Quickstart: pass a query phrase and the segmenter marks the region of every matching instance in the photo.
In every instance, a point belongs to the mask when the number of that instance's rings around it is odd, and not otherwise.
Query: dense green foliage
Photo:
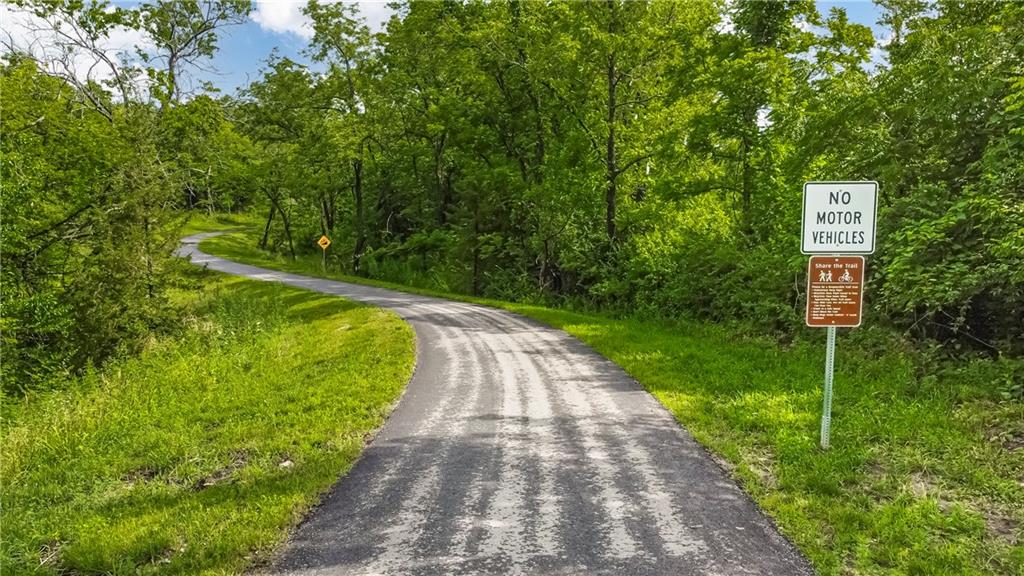
[[[2,462],[3,539],[0,560],[4,574],[174,574],[235,573],[270,554],[305,511],[357,458],[368,435],[378,428],[413,371],[414,345],[411,329],[394,314],[328,296],[270,284],[207,273],[195,268],[184,285],[170,291],[176,304],[187,311],[183,332],[153,341],[141,357],[115,362],[103,370],[90,372],[65,389],[41,394],[31,401],[11,402],[4,407]]]
[[[804,342],[783,349],[770,339],[746,336],[741,330],[686,321],[626,319],[469,297],[479,303],[505,308],[540,320],[571,333],[623,367],[664,404],[702,444],[710,448],[756,500],[811,559],[822,574],[1016,574],[1024,569],[1024,486],[1018,477],[1024,468],[1024,403],[993,401],[990,383],[1007,367],[998,362],[975,360],[950,369],[921,371],[920,351],[902,348],[882,330],[865,328],[840,347],[833,425],[833,446],[826,454],[816,449],[821,397],[821,344]],[[292,259],[256,249],[257,229],[210,238],[199,245],[203,251],[241,262],[316,276],[325,274],[314,255]],[[382,283],[332,274],[342,280]]]
[[[881,182],[880,248],[869,264],[870,322],[890,324],[911,334],[990,353],[1019,353],[1024,337],[1024,68],[1024,10],[1019,3],[883,2],[881,9],[891,36],[881,48],[869,28],[850,22],[839,8],[821,16],[812,2],[644,3],[415,2],[403,6],[382,35],[370,36],[345,6],[309,7],[316,29],[309,54],[328,68],[319,76],[297,63],[277,58],[243,95],[239,117],[267,161],[260,178],[267,218],[263,245],[287,253],[312,252],[321,233],[332,237],[331,263],[346,272],[482,295],[520,299],[578,299],[607,308],[726,320],[742,319],[787,332],[801,325],[805,261],[797,248],[803,181],[873,179]]]
[[[170,178],[158,165],[148,127],[150,110],[122,109],[111,120],[94,111],[85,110],[61,81],[39,74],[33,63],[17,60],[6,67],[0,81],[4,101],[3,174],[3,297],[4,389],[10,392],[110,355],[125,340],[136,340],[161,323],[166,300],[161,297],[167,281],[168,257],[176,241],[164,192]]]
[[[201,94],[182,102],[181,75],[183,68],[213,54],[218,28],[248,14],[248,3],[154,2],[128,8],[68,2],[47,2],[34,7],[39,16],[60,24],[56,45],[42,55],[8,50],[0,67],[3,124],[0,151],[2,278],[3,392],[11,395],[52,386],[121,352],[136,352],[150,335],[167,329],[178,321],[165,293],[180,266],[171,259],[185,207],[231,208],[250,188],[247,158],[253,148],[227,118],[225,103]],[[100,46],[103,37],[128,27],[146,31],[154,47],[117,63]],[[76,69],[90,62],[86,78]]]
[[[333,238],[328,265],[349,273],[486,296],[549,302],[571,301],[606,309],[751,323],[785,334],[801,328],[805,258],[798,253],[800,187],[805,180],[876,179],[881,185],[879,248],[868,264],[869,321],[944,345],[946,350],[1019,355],[1024,338],[1024,8],[1019,2],[879,1],[884,41],[837,8],[821,15],[811,0],[717,2],[403,2],[382,33],[370,34],[353,4],[311,4],[304,9],[315,27],[307,65],[271,55],[263,75],[232,98],[191,90],[187,72],[215,53],[221,27],[244,20],[249,2],[148,2],[137,6],[19,1],[71,32],[57,38],[68,51],[51,57],[9,51],[0,69],[3,94],[3,293],[4,391],[20,392],[142,344],[146,334],[174,322],[164,296],[178,210],[257,210],[265,220],[259,246],[291,256],[316,252],[321,233]],[[145,33],[150,47],[113,63],[95,41],[123,27]],[[107,75],[88,79],[74,73],[67,53],[92,55]]]

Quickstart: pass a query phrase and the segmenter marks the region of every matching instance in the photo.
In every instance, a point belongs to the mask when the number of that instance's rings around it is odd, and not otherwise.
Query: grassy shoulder
[[[204,232],[230,230],[236,229],[242,230],[251,228],[260,224],[260,217],[254,214],[242,213],[215,213],[211,214],[199,212],[187,212],[182,215],[184,220],[178,233],[181,237]]]
[[[63,389],[4,406],[2,457],[3,540],[0,561],[5,573],[220,574],[237,572],[269,555],[303,514],[356,460],[367,437],[381,425],[412,373],[415,349],[411,329],[394,314],[321,294],[196,270],[187,271],[190,285],[176,294],[176,301],[190,311],[186,329],[177,337],[152,341],[142,356],[118,362]]]
[[[824,352],[820,342],[803,342],[786,347],[723,327],[689,322],[642,321],[441,294],[511,310],[540,320],[573,334],[624,368],[661,401],[698,440],[710,449],[824,574],[1024,574],[1024,404],[997,401],[989,381],[991,363],[976,363],[951,372],[927,373],[908,355],[892,349],[872,349],[864,343],[851,347],[849,330],[840,335],[833,423],[833,448],[825,453],[817,448]],[[255,232],[247,231],[209,239],[199,245],[204,251],[249,264],[424,293],[435,293],[323,271],[315,254],[293,261],[257,250]]]

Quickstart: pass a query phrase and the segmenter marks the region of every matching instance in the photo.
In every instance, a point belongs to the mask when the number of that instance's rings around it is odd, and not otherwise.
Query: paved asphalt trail
[[[769,575],[812,574],[809,564],[674,419],[671,414],[618,367],[567,334],[515,314],[487,307],[251,267],[201,253],[195,245],[209,233],[186,238],[179,254],[213,270],[310,289],[394,310],[415,328],[418,356],[414,375],[393,414],[353,468],[303,523],[267,572],[291,575],[352,574],[746,574]]]

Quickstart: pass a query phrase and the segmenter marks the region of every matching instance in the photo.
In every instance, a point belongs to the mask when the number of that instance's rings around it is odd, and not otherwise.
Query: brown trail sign
[[[863,256],[812,256],[809,261],[808,268],[806,323],[810,327],[856,327],[861,324],[865,262]]]

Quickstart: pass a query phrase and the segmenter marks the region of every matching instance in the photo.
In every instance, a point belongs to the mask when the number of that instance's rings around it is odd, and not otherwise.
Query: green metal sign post
[[[811,255],[808,263],[806,324],[811,327],[825,327],[827,331],[823,404],[820,431],[820,445],[823,450],[829,449],[830,441],[836,337],[838,327],[857,327],[861,323],[865,269],[863,254],[873,254],[875,246],[878,183],[873,181],[859,182],[835,181],[831,182],[807,182],[804,187],[801,244],[801,252]]]
[[[830,442],[831,410],[833,386],[836,333],[836,327],[827,327],[827,334],[826,355],[825,370],[825,381],[823,399],[823,409],[820,432],[820,444],[823,449],[828,449]]]

